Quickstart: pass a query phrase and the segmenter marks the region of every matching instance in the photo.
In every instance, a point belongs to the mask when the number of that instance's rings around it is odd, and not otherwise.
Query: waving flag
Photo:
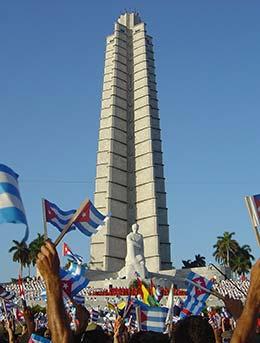
[[[211,290],[213,285],[213,281],[209,280],[208,280],[200,275],[193,272],[190,272],[188,275],[186,280],[188,284],[187,292],[188,296],[193,297],[195,297],[200,301],[205,303],[209,296],[209,292],[206,290],[210,291]],[[196,283],[197,284],[205,289],[204,290],[198,287],[196,287]]]
[[[164,307],[153,306],[149,306],[139,301],[135,301],[135,306],[140,306],[140,312],[141,330],[146,331],[164,332],[165,330],[165,323],[168,311],[168,308]],[[133,317],[135,317],[134,314]]]
[[[248,209],[250,217],[255,227],[260,226],[260,194],[256,195],[250,196],[245,197],[245,199]]]
[[[63,269],[60,269],[60,274],[62,286],[65,293],[70,297],[74,297],[84,288],[88,285],[89,281],[86,277],[85,275],[86,271],[84,267],[81,265],[72,262],[67,270]]]
[[[78,229],[84,234],[88,236],[90,236],[93,234],[97,233],[100,228],[105,222],[108,217],[101,214],[95,207],[90,200],[86,204],[74,220],[73,225]]]
[[[252,226],[254,230],[259,247],[260,245],[260,235],[258,227],[260,226],[260,194],[257,195],[250,196],[246,196],[245,198],[245,201],[247,206],[250,218],[251,218]]]
[[[206,301],[210,294],[209,292],[213,286],[213,282],[193,272],[190,272],[186,280],[188,284],[187,293],[187,297],[184,303],[183,308],[180,314],[181,319],[182,318],[192,314],[197,316],[201,312],[206,305]],[[198,284],[198,287],[195,285]]]
[[[65,269],[61,268],[60,271],[61,284],[63,291],[63,297],[66,298],[72,298],[78,303],[84,303],[84,297],[79,296],[78,293],[84,288],[88,285],[89,281],[85,276],[86,270],[83,266],[75,263],[71,263],[68,269]],[[47,300],[46,292],[45,288],[41,293],[41,299],[45,301]]]
[[[72,258],[74,261],[80,264],[83,262],[83,258],[80,255],[74,254],[66,243],[63,243],[63,256],[67,256]]]
[[[45,199],[44,201],[46,221],[52,224],[53,225],[61,232],[66,224],[67,224],[73,215],[76,211],[75,209],[70,210],[66,211],[61,210],[58,206],[53,203],[52,203]],[[69,231],[74,230],[75,230],[75,227],[71,227]]]
[[[26,225],[26,231],[23,240],[24,241],[28,240],[29,231],[27,222],[24,208],[20,194],[19,190],[18,179],[19,175],[15,173],[12,169],[5,165],[0,163],[0,223],[22,223]]]
[[[90,200],[84,207],[74,220],[69,230],[67,231],[78,229],[84,234],[88,236],[97,233],[100,228],[105,222],[107,216],[102,215],[94,206]],[[50,202],[45,199],[44,201],[46,221],[54,225],[61,233],[65,226],[71,219],[74,215],[76,211],[75,209],[67,211],[63,211],[55,204]]]
[[[32,334],[28,342],[29,343],[50,343],[52,342],[48,339],[44,337],[34,334]]]
[[[13,293],[8,292],[10,291],[6,291],[4,287],[0,286],[0,298],[4,299],[5,301],[10,302],[14,299],[15,299],[15,294]]]
[[[180,318],[184,318],[190,315],[199,315],[206,306],[206,303],[198,300],[197,298],[188,296],[185,301],[184,304],[183,308],[180,313]]]

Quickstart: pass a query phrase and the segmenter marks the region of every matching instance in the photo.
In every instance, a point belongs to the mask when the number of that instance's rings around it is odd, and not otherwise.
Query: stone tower
[[[138,222],[144,241],[144,251],[148,270],[154,272],[172,268],[171,261],[169,235],[169,229],[167,215],[165,184],[163,169],[161,138],[155,72],[152,37],[146,33],[146,24],[142,22],[138,14],[134,13],[126,13],[121,15],[115,24],[114,33],[107,37],[106,45],[104,77],[97,158],[95,192],[95,205],[103,213],[111,212],[112,216],[103,229],[91,239],[91,245],[90,261],[91,268],[112,271],[117,271],[123,267],[126,253],[126,235],[130,232],[132,223]]]

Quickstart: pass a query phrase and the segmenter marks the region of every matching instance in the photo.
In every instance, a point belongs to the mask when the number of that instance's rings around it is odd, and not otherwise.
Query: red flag
[[[22,299],[25,299],[25,294],[23,286],[23,282],[20,274],[19,273],[18,282],[19,290],[19,294]]]

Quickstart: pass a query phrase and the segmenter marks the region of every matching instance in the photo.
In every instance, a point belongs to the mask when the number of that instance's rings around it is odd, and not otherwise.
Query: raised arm
[[[60,263],[58,255],[56,250],[52,242],[46,240],[46,243],[41,247],[41,251],[38,255],[37,262],[37,267],[45,282],[46,286],[47,301],[47,305],[48,325],[50,329],[53,343],[72,343],[72,333],[68,323],[62,296],[62,289],[59,274]]]
[[[237,326],[235,330],[232,338],[231,343],[250,343],[255,333],[257,316],[260,310],[260,260],[258,260],[253,267],[251,272],[250,287],[248,293],[247,299],[242,313],[237,323]]]

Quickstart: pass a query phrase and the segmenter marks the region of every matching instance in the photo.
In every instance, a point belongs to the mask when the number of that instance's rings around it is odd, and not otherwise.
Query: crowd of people
[[[214,289],[224,296],[227,296],[234,299],[244,299],[246,294],[248,293],[249,286],[250,284],[249,280],[237,280],[232,282],[232,283],[228,280],[222,280],[214,284]]]
[[[2,328],[0,328],[0,342],[16,343],[21,342],[42,342],[50,340],[54,343],[103,342],[126,343],[142,342],[201,343],[209,343],[213,342],[220,343],[228,342],[235,343],[255,343],[260,341],[260,321],[259,317],[260,301],[260,260],[252,267],[250,282],[246,280],[235,284],[242,290],[241,294],[227,279],[215,284],[215,290],[225,296],[225,306],[221,308],[207,308],[198,316],[190,315],[183,319],[179,317],[181,305],[176,303],[170,318],[165,324],[164,332],[142,331],[138,324],[138,315],[131,312],[126,315],[125,307],[120,311],[115,306],[94,307],[86,307],[72,299],[64,299],[59,272],[60,263],[56,249],[51,242],[47,241],[38,256],[37,266],[43,278],[27,280],[23,285],[24,289],[25,300],[40,299],[42,292],[46,289],[47,302],[46,313],[42,312],[36,314],[23,302],[22,317],[9,316],[6,309],[2,309]],[[19,294],[19,286],[16,282],[5,285],[5,289]],[[85,289],[82,294],[92,296],[94,291]],[[244,305],[241,303],[242,293],[247,294]]]
[[[242,280],[237,280],[232,283],[228,280],[221,280],[214,283],[213,288],[217,291],[223,296],[227,296],[234,299],[243,299],[247,293],[249,288],[250,283],[248,279],[241,281]],[[80,291],[80,295],[85,297],[87,301],[88,299],[95,300],[99,297],[104,297],[127,296],[129,295],[136,296],[137,294],[136,288],[116,287],[112,287],[106,288],[99,288],[87,287]],[[30,303],[36,301],[45,301],[45,284],[43,279],[39,277],[33,277],[31,278],[26,278],[23,282],[23,286],[25,293],[25,300]],[[3,285],[7,291],[12,292],[19,296],[19,285],[17,281],[4,284]],[[186,296],[186,289],[177,289],[177,287],[174,291],[174,295],[184,297]],[[167,297],[169,294],[170,288],[166,287],[160,287],[162,294]]]

